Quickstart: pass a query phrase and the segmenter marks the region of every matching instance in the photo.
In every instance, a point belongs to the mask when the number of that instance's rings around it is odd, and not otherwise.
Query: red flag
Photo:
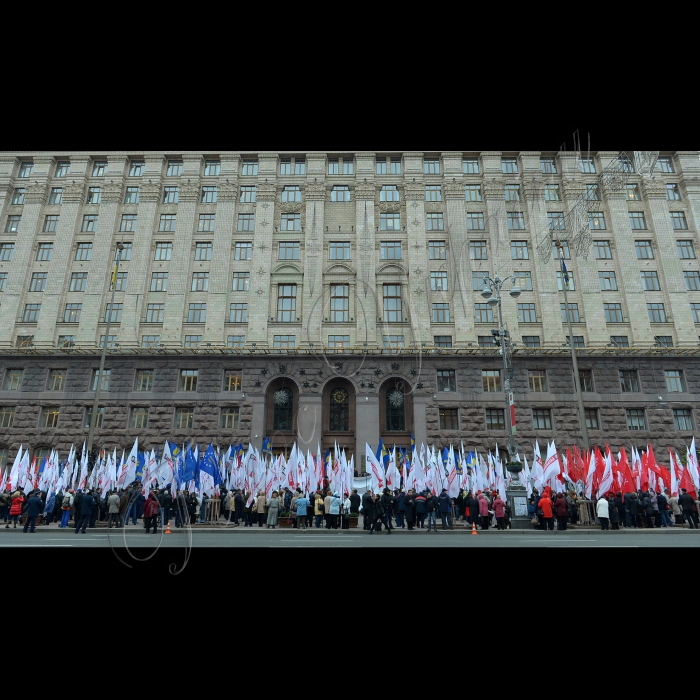
[[[618,470],[621,476],[622,483],[621,484],[621,490],[623,494],[628,493],[635,492],[636,490],[634,479],[626,454],[624,446],[621,451],[620,460],[618,464]]]
[[[573,469],[570,465],[570,473],[573,481],[576,482],[580,480],[585,481],[586,477],[584,462],[580,452],[577,446],[574,446],[573,463]]]
[[[648,470],[648,459],[647,452],[643,451],[641,457],[641,467],[640,482],[640,486],[643,491],[647,491],[649,487]]]
[[[692,481],[689,474],[687,466],[682,471],[679,485],[680,489],[685,489],[689,495],[693,496],[693,499],[697,499],[697,495]]]

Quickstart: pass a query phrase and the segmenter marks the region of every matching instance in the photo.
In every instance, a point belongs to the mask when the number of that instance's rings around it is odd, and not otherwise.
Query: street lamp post
[[[101,357],[93,406],[87,442],[87,450],[88,460],[92,449],[98,417],[100,393],[106,357],[106,353],[109,342],[109,335],[116,290],[116,280],[120,262],[120,257],[124,247],[121,243],[117,243],[116,252],[115,265],[111,279],[111,288],[112,294],[109,308],[110,310],[107,316],[106,321],[105,339],[102,347]]]
[[[508,437],[507,448],[509,456],[506,468],[513,476],[513,480],[506,490],[506,496],[511,506],[511,528],[517,529],[530,527],[527,509],[527,493],[524,485],[520,483],[519,474],[522,470],[522,465],[516,460],[517,450],[515,442],[515,428],[512,418],[514,411],[514,404],[513,395],[510,389],[510,383],[512,371],[512,340],[509,333],[504,326],[502,312],[502,298],[501,291],[504,284],[509,280],[514,281],[509,293],[512,298],[518,298],[521,292],[514,275],[501,279],[497,274],[493,279],[485,275],[482,296],[490,306],[498,306],[498,331],[492,331],[493,335],[498,338],[498,343],[503,360],[503,368],[504,374],[503,381],[506,405],[505,410],[505,423]]]
[[[571,315],[569,309],[567,292],[568,284],[562,273],[562,288],[564,292],[564,306],[567,320],[569,335],[569,341],[577,400],[582,437],[583,447],[586,451],[590,449],[588,436],[579,374],[572,326]],[[560,258],[564,254],[561,242],[557,239],[555,242]]]

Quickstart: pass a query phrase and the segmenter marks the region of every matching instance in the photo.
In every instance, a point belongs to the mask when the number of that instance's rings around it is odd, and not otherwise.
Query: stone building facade
[[[700,314],[699,216],[700,164],[697,152],[663,152],[651,173],[628,172],[622,187],[601,176],[619,154],[460,152],[0,152],[0,460],[12,459],[21,443],[39,454],[54,446],[63,451],[85,440],[103,342],[108,346],[100,403],[104,410],[95,440],[109,447],[161,446],[165,439],[226,445],[272,438],[275,449],[288,450],[294,441],[314,452],[338,443],[362,465],[365,443],[409,446],[411,440],[442,445],[460,441],[481,451],[505,442],[502,357],[492,343],[498,317],[481,296],[484,276],[512,276],[522,291],[517,301],[503,294],[503,319],[515,344],[512,383],[517,409],[517,442],[529,456],[534,440],[582,444],[569,348],[560,260],[544,253],[558,237],[572,280],[567,291],[591,443],[684,448],[695,428],[700,387],[698,349]],[[570,229],[571,215],[584,196],[589,224],[588,240]],[[123,246],[118,273],[112,278],[118,243]]]

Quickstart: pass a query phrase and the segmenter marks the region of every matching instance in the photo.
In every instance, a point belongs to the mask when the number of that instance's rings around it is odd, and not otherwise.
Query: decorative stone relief
[[[200,206],[200,211],[204,213],[215,213],[216,211],[216,206],[212,204],[205,204]]]
[[[237,208],[237,213],[255,213],[255,208],[254,204],[248,203],[240,203]]]
[[[504,200],[504,185],[500,182],[489,182],[484,181],[482,185],[482,194],[485,200],[493,199],[498,200]]]
[[[75,183],[73,184],[67,184],[63,186],[62,202],[67,203],[82,202],[84,197],[84,184]]]
[[[136,205],[130,204],[123,207],[122,210],[123,213],[132,214],[134,214],[138,212]]]
[[[102,201],[106,203],[121,203],[122,199],[122,194],[123,188],[121,184],[117,183],[110,183],[102,187]]]
[[[179,189],[179,197],[180,201],[193,202],[197,202],[200,197],[200,188],[199,183],[187,182],[189,183],[180,184]]]
[[[238,183],[234,183],[228,182],[218,185],[217,197],[218,201],[236,201],[238,197]]]
[[[440,202],[426,202],[425,208],[426,212],[444,212],[444,204]]]
[[[159,212],[161,213],[170,214],[176,214],[177,212],[177,208],[176,206],[172,204],[167,204],[169,205],[164,205],[159,208]]]
[[[283,213],[301,213],[302,209],[302,202],[283,202],[279,204],[279,211]]]
[[[264,183],[258,183],[257,186],[256,196],[258,201],[275,201],[276,197],[276,187],[274,183],[262,182]]]
[[[423,182],[408,181],[404,183],[404,198],[407,200],[425,200],[425,187]]]
[[[324,200],[326,196],[326,189],[324,184],[314,183],[310,183],[305,185],[304,190],[304,197],[308,200]]]
[[[142,183],[140,186],[140,202],[159,202],[161,198],[161,187],[160,183]],[[65,198],[65,190],[64,192],[64,200]]]
[[[645,200],[656,199],[667,199],[667,190],[665,182],[647,177],[642,179],[642,192]]]
[[[393,201],[389,202],[383,201],[385,202],[379,202],[379,211],[383,213],[399,213],[401,210],[401,203]]]
[[[375,200],[376,190],[375,186],[373,182],[364,182],[362,183],[356,183],[354,191],[356,201],[357,200]]]
[[[41,184],[32,184],[25,187],[25,198],[24,200],[25,204],[38,204],[42,205],[45,204],[47,197],[47,193],[46,186]]]
[[[465,200],[465,183],[461,180],[452,180],[450,181],[445,181],[444,188],[445,199],[458,199]]]

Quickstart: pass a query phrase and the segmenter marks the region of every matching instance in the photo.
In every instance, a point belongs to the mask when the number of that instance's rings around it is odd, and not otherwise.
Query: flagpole
[[[121,253],[124,248],[123,244],[119,242],[116,247],[116,253],[115,266],[111,280],[111,287],[112,295],[106,322],[105,338],[103,344],[95,395],[93,405],[86,450],[88,457],[88,476],[92,467],[90,458],[98,416],[100,394],[106,356],[106,352],[109,342],[109,334],[116,290],[116,279],[119,267]]]
[[[565,306],[565,311],[567,320],[569,336],[569,343],[571,354],[575,386],[577,398],[580,422],[583,444],[584,449],[589,450],[589,441],[585,417],[585,411],[582,398],[581,387],[576,354],[574,338],[572,328],[571,314],[569,312],[567,289],[568,283],[562,273],[562,287],[564,292]],[[563,264],[563,248],[558,236],[555,244],[557,248],[560,260]]]

